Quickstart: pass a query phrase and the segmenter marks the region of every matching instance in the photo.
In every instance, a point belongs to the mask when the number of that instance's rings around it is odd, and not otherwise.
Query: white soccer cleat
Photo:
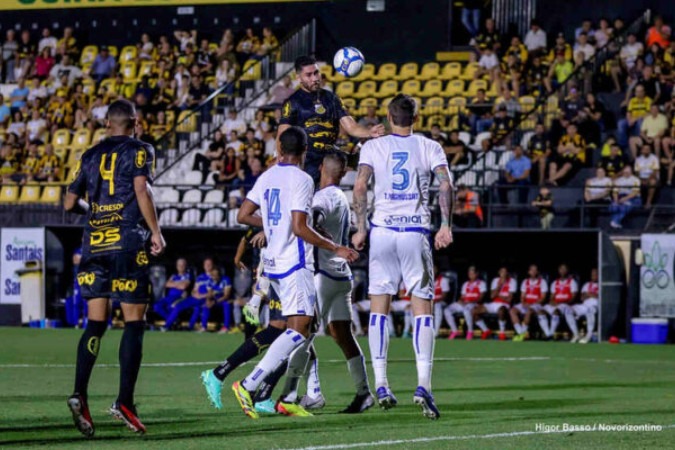
[[[583,338],[582,337],[579,341],[580,344],[586,344],[590,342],[592,337],[592,334],[588,333],[590,334],[586,334]]]
[[[575,335],[575,337],[574,335],[570,341],[570,343],[576,343],[580,341],[580,339],[579,335]]]
[[[299,404],[307,410],[313,410],[322,409],[326,404],[325,399],[321,393],[319,396],[315,398],[309,397],[308,395],[304,395],[300,400]]]

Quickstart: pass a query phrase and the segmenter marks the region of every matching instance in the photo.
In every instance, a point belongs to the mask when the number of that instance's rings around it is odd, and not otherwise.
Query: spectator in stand
[[[255,132],[256,138],[263,140],[266,133],[267,133],[271,130],[271,126],[270,119],[265,113],[264,109],[258,109],[255,114],[254,118],[249,124],[249,128],[252,128]]]
[[[214,135],[214,140],[209,145],[208,149],[203,154],[199,153],[196,153],[193,166],[193,170],[198,170],[202,172],[205,178],[211,172],[220,170],[225,158],[225,144],[221,130],[217,130]]]
[[[65,27],[64,30],[63,37],[57,41],[57,53],[63,57],[68,56],[71,58],[76,58],[79,53],[77,46],[77,41],[73,34],[73,27]]]
[[[565,58],[564,54],[557,54],[554,62],[550,66],[548,76],[545,81],[545,84],[549,93],[552,93],[554,89],[564,85],[572,74],[574,70],[574,64]]]
[[[652,204],[658,182],[659,173],[660,173],[659,159],[653,154],[651,144],[643,144],[641,148],[640,155],[635,159],[634,166],[635,172],[640,180],[643,192],[646,192],[644,204],[645,208],[650,208]]]
[[[492,48],[496,52],[498,52],[501,46],[501,37],[496,28],[494,19],[490,18],[486,18],[485,22],[485,26],[478,36],[476,36],[475,41],[475,46],[480,54],[482,48]]]
[[[39,159],[37,167],[37,171],[34,177],[34,180],[40,182],[46,182],[51,183],[60,181],[62,178],[62,164],[61,160],[54,152],[53,146],[50,144],[46,144],[45,146],[43,155]]]
[[[2,184],[12,183],[15,176],[19,168],[19,160],[9,143],[4,143],[0,149],[0,173]]]
[[[580,134],[584,137],[586,141],[595,144],[597,147],[600,143],[601,135],[605,128],[603,118],[606,113],[606,109],[603,103],[597,99],[595,95],[589,92],[586,96],[586,100],[581,111],[582,114],[578,124]]]
[[[185,298],[189,292],[188,290],[192,281],[192,275],[188,272],[187,261],[185,258],[178,258],[176,262],[176,273],[171,276],[165,285],[165,296],[153,304],[153,310],[165,320],[168,318],[171,310],[177,303]]]
[[[675,170],[675,117],[671,127],[670,136],[663,139],[662,148],[663,146],[663,154],[660,162],[662,166],[666,171],[666,185],[671,186],[673,182],[673,174]]]
[[[377,116],[377,110],[375,106],[368,106],[366,109],[366,114],[357,122],[361,125],[367,128],[370,128],[381,123],[380,119]],[[432,131],[433,133],[433,126]]]
[[[649,111],[652,103],[652,99],[645,95],[645,87],[640,84],[635,87],[635,95],[628,103],[626,117],[618,121],[618,144],[624,149],[628,148],[628,144],[629,136],[633,136],[638,134],[641,127],[642,121]]]
[[[51,29],[44,27],[41,34],[42,36],[38,43],[38,52],[42,52],[46,48],[50,48],[53,55],[56,52],[58,41],[55,37],[51,35]]]
[[[196,53],[195,62],[199,68],[200,74],[207,75],[213,73],[213,67],[215,62],[215,58],[213,53],[209,46],[209,42],[208,39],[202,39],[199,48]]]
[[[504,172],[502,176],[501,184],[499,193],[502,203],[508,203],[507,197],[508,191],[515,188],[517,191],[518,205],[526,204],[529,190],[530,180],[531,162],[529,158],[525,156],[521,145],[515,145],[513,152],[513,158],[506,163]]]
[[[578,330],[572,307],[576,300],[578,292],[578,285],[575,279],[569,274],[569,270],[567,264],[561,264],[558,269],[559,278],[554,281],[551,285],[549,303],[542,308],[551,318],[550,334],[546,334],[548,339],[554,336],[560,321],[560,314],[564,315],[569,328],[573,335],[570,342],[575,344],[579,339]]]
[[[92,79],[98,84],[103,80],[111,77],[115,71],[116,65],[114,57],[110,55],[109,50],[107,46],[100,46],[98,55],[97,55],[92,64],[90,72]]]
[[[561,129],[565,130],[572,123],[577,123],[579,120],[579,113],[584,109],[584,102],[576,88],[571,88],[569,91],[569,96],[564,99],[561,105],[562,116],[560,120]]]
[[[26,124],[26,141],[31,142],[37,140],[42,140],[43,135],[47,130],[47,123],[40,113],[39,109],[34,108],[31,113],[31,119]]]
[[[214,175],[215,183],[220,186],[223,185],[228,185],[234,182],[235,178],[237,178],[241,167],[240,161],[236,156],[236,150],[232,147],[227,147],[223,160],[218,164],[219,172]]]
[[[195,108],[205,102],[210,93],[210,89],[202,81],[202,75],[197,75],[192,77],[190,83],[188,104],[190,108]],[[206,123],[210,122],[210,107],[200,108],[201,120]]]
[[[573,52],[575,54],[582,53],[584,56],[583,60],[586,62],[590,60],[595,54],[595,47],[588,42],[589,38],[586,33],[582,32],[577,36],[577,42],[574,47]]]
[[[522,108],[517,98],[513,96],[512,91],[505,87],[501,89],[502,96],[496,100],[496,105],[499,107],[504,106],[506,109],[507,117],[515,120],[519,118]]]
[[[22,185],[33,181],[35,177],[38,173],[40,157],[39,156],[37,143],[33,142],[28,147],[28,153],[21,163],[20,172],[15,176],[14,180]]]
[[[274,109],[279,107],[295,92],[295,88],[293,88],[291,79],[289,76],[285,76],[280,83],[274,86],[271,91],[266,103],[269,109]]]
[[[613,183],[612,202],[610,206],[610,212],[612,216],[610,226],[615,229],[622,229],[622,223],[624,219],[633,209],[642,205],[640,193],[640,188],[641,184],[640,179],[634,176],[631,166],[627,165],[623,169],[620,176],[615,179]]]
[[[671,37],[671,28],[664,24],[663,17],[657,14],[654,18],[653,26],[648,29],[645,40],[648,48],[655,44],[659,46],[661,49],[665,50],[669,45]]]
[[[587,207],[587,213],[591,227],[596,227],[598,214],[599,210],[607,207],[611,201],[611,195],[613,182],[611,178],[607,176],[604,167],[597,167],[595,177],[590,178],[585,182],[584,197],[584,203]]]
[[[444,316],[451,329],[451,333],[448,338],[450,340],[457,338],[460,334],[454,316],[456,314],[463,314],[467,328],[466,340],[473,340],[473,326],[474,322],[473,313],[474,308],[481,302],[487,290],[486,282],[479,278],[477,268],[471,265],[468,269],[468,280],[464,282],[461,288],[461,292],[460,299],[456,302],[449,304],[444,311]],[[483,324],[482,330],[487,332],[487,327]]]
[[[247,60],[257,53],[261,44],[259,37],[255,35],[252,28],[246,28],[244,37],[237,43],[236,51],[239,57],[239,63],[243,65],[246,60]]]
[[[474,310],[474,317],[477,318],[487,313],[498,315],[499,335],[499,340],[506,341],[506,336],[505,331],[507,315],[517,288],[516,280],[510,276],[508,269],[505,267],[501,267],[498,272],[498,276],[491,281],[490,290],[490,302],[478,305]],[[492,332],[488,330],[483,332],[481,339],[487,339]],[[480,326],[480,320],[475,323]]]
[[[469,157],[470,149],[463,141],[459,139],[459,132],[453,129],[450,133],[450,137],[448,141],[443,141],[442,145],[451,168],[457,168],[457,166],[466,166],[471,163]],[[432,128],[432,140],[433,138],[433,130]],[[442,139],[442,134],[438,136]],[[439,134],[440,132],[440,126],[439,128]]]
[[[528,143],[528,151],[531,164],[534,169],[531,173],[533,176],[533,181],[537,184],[542,185],[545,180],[546,163],[551,155],[551,144],[545,133],[545,128],[543,123],[538,122],[535,126],[535,131]]]
[[[55,64],[55,60],[53,56],[53,51],[50,47],[46,47],[40,51],[39,55],[35,58],[34,75],[38,80],[44,80],[48,78],[51,70]]]
[[[61,62],[53,66],[49,73],[49,82],[54,82],[62,80],[65,75],[67,79],[67,85],[64,87],[71,87],[77,78],[82,78],[82,71],[76,66],[71,64],[71,59],[69,55],[64,55],[61,60]]]
[[[454,221],[457,226],[461,228],[480,228],[483,223],[483,212],[480,203],[480,199],[478,194],[470,189],[465,185],[459,185],[457,189],[457,201],[454,213]]]
[[[482,1],[478,0],[464,0],[461,12],[461,21],[463,25],[468,32],[471,38],[473,39],[477,37],[480,31],[480,20]]]
[[[523,66],[527,63],[529,55],[528,51],[525,45],[521,41],[519,36],[513,36],[511,39],[510,46],[506,49],[503,60],[506,60],[509,55],[513,55]]]
[[[515,127],[515,120],[507,115],[507,107],[503,102],[496,107],[496,113],[489,130],[491,134],[492,141],[497,145],[503,146],[507,149],[511,148],[512,141],[511,139],[512,133]]]
[[[544,55],[547,49],[547,39],[546,32],[541,27],[537,20],[532,20],[531,22],[530,29],[525,36],[524,43],[531,57]]]
[[[572,48],[566,41],[563,33],[558,33],[554,47],[550,50],[548,56],[548,60],[549,64],[553,64],[557,60],[558,56],[562,56],[564,61],[572,61],[573,57],[573,53]]]
[[[599,165],[599,167],[603,168],[608,176],[613,179],[617,177],[621,172],[625,166],[625,162],[621,152],[621,148],[619,147],[618,143],[615,142],[610,145],[610,154],[606,156],[602,156]]]
[[[528,336],[529,323],[533,314],[537,314],[541,329],[548,335],[548,324],[545,315],[539,315],[542,309],[548,290],[548,283],[540,274],[537,265],[533,264],[528,267],[528,278],[522,281],[520,289],[520,302],[511,308],[510,313],[514,329],[517,334],[513,337],[513,341],[519,342],[525,340]],[[520,315],[525,316],[521,324]]]
[[[221,88],[229,83],[231,83],[229,87],[225,88],[224,93],[227,95],[233,95],[235,87],[234,84],[232,84],[236,77],[236,72],[234,67],[228,59],[223,59],[220,63],[216,71],[215,77],[216,79],[216,84],[218,88]]]
[[[555,186],[559,184],[564,184],[574,176],[586,161],[586,143],[582,136],[578,133],[576,125],[570,124],[566,128],[566,133],[559,142],[556,155],[552,155],[552,159],[549,165],[549,183]]]
[[[12,28],[6,31],[6,38],[2,45],[2,60],[3,78],[6,83],[11,83],[15,82],[16,55],[18,50],[19,45],[16,39],[16,33]]]
[[[650,98],[653,103],[659,104],[662,99],[662,87],[658,77],[654,75],[654,67],[646,65],[639,71],[637,71],[637,78],[629,85],[624,102],[624,105],[628,103],[637,86],[642,85],[645,92],[645,96]]]
[[[637,40],[635,33],[629,33],[625,44],[621,48],[619,55],[619,64],[611,65],[611,74],[616,93],[621,92],[621,82],[619,77],[624,73],[629,73],[635,66],[638,60],[642,55],[644,51],[643,44]]]
[[[257,54],[257,58],[261,58],[269,53],[272,49],[276,48],[280,43],[270,27],[264,27],[262,30],[262,36],[263,36],[261,44],[258,49]]]
[[[599,26],[597,30],[595,30],[594,36],[595,40],[595,44],[598,49],[603,48],[609,41],[613,36],[613,29],[610,27],[608,19],[602,18],[599,22]]]
[[[501,73],[499,60],[493,48],[481,44],[480,51],[481,49],[481,56],[478,62],[478,68],[474,75],[474,79],[481,79],[484,75],[489,75],[491,83],[499,83]]]
[[[137,44],[138,50],[138,57],[139,61],[149,60],[153,60],[153,51],[155,47],[148,33],[143,33],[141,36],[141,41]]]
[[[37,55],[37,49],[30,37],[30,32],[27,30],[23,30],[19,42],[19,46],[17,50],[17,56],[18,78],[25,78],[31,74],[34,60]]]
[[[188,32],[187,30],[177,30],[173,33],[175,38],[179,43],[179,47],[181,52],[185,52],[189,44],[196,45],[197,37],[197,30],[192,30]]]
[[[539,193],[531,205],[539,210],[540,222],[542,230],[550,230],[552,222],[554,218],[553,200],[553,196],[549,188],[545,186],[540,186]]]
[[[659,157],[662,146],[662,140],[669,128],[667,117],[661,113],[658,105],[652,104],[648,115],[643,118],[640,128],[640,137],[633,137],[628,141],[632,156],[636,158],[638,145],[649,144],[655,151],[657,157]]]
[[[525,66],[515,54],[507,54],[501,65],[501,74],[504,78],[503,82],[501,82],[502,89],[507,89],[516,93],[519,96],[524,88],[522,81]]]
[[[225,136],[230,136],[232,131],[236,131],[238,135],[243,135],[246,131],[247,127],[244,120],[238,117],[237,111],[232,107],[228,112],[228,118],[222,123],[221,130]]]
[[[29,88],[25,86],[25,81],[23,78],[19,78],[17,87],[13,89],[10,95],[10,106],[12,113],[19,112],[26,104],[27,99],[30,92]]]
[[[476,95],[467,106],[469,113],[469,121],[473,135],[488,130],[491,126],[493,121],[492,114],[493,104],[486,96],[486,91],[483,89],[478,89]]]
[[[1,93],[0,95],[0,125],[4,126],[11,116],[11,109],[6,105],[4,97]]]
[[[540,97],[544,95],[545,90],[547,90],[546,83],[548,72],[548,67],[542,64],[542,56],[537,56],[536,54],[532,56],[531,63],[527,68],[526,77],[526,90],[531,94]]]

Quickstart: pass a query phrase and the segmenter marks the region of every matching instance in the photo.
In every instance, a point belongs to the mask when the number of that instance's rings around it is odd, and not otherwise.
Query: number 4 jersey
[[[375,186],[374,211],[371,221],[374,226],[390,228],[398,231],[430,229],[430,212],[428,207],[430,182],[433,170],[440,166],[447,166],[447,160],[441,146],[436,142],[418,135],[402,136],[394,134],[367,141],[362,148],[359,164],[370,166],[373,170]]]
[[[314,191],[314,183],[311,177],[301,170],[298,166],[279,163],[263,173],[247,195],[247,199],[260,207],[267,244],[263,256],[264,273],[271,279],[281,279],[300,269],[305,268],[313,271],[313,246],[294,235],[292,228],[292,211],[299,211],[307,214],[307,219],[311,224],[312,202]]]
[[[141,176],[146,177],[151,184],[154,165],[154,150],[152,146],[139,140],[126,136],[114,136],[104,140],[84,153],[77,165],[68,191],[82,197],[86,197],[90,205],[89,217],[85,227],[83,239],[83,254],[102,255],[123,252],[139,251],[143,248],[150,234],[145,226],[134,191],[134,178]]]

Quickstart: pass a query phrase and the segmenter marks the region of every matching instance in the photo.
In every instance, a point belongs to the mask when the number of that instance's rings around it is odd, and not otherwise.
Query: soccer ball
[[[353,47],[344,47],[336,52],[333,62],[333,66],[338,73],[346,77],[352,77],[358,75],[363,68],[365,61],[364,57],[360,51]]]

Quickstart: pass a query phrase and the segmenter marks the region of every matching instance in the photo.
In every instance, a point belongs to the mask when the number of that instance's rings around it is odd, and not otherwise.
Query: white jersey
[[[390,135],[367,141],[361,151],[359,164],[369,166],[373,169],[374,179],[374,213],[372,217],[372,225],[380,227],[385,227],[398,231],[417,231],[430,229],[429,189],[432,171],[439,166],[447,166],[447,159],[441,146],[437,142],[418,135],[401,136],[397,135]]]
[[[343,191],[336,186],[332,185],[319,190],[315,193],[312,206],[315,214],[322,215],[321,226],[331,237],[334,242],[344,246],[349,246],[350,209],[348,201]],[[332,252],[321,249],[317,249],[317,272],[339,281],[351,279],[351,270],[346,260],[337,256]]]
[[[294,235],[292,229],[292,211],[298,211],[305,212],[311,223],[312,201],[314,186],[312,178],[295,165],[283,164],[277,164],[263,173],[248,194],[247,199],[260,207],[263,224],[267,245],[262,256],[265,274],[272,279],[283,278],[300,269],[305,268],[313,271],[313,246]]]

